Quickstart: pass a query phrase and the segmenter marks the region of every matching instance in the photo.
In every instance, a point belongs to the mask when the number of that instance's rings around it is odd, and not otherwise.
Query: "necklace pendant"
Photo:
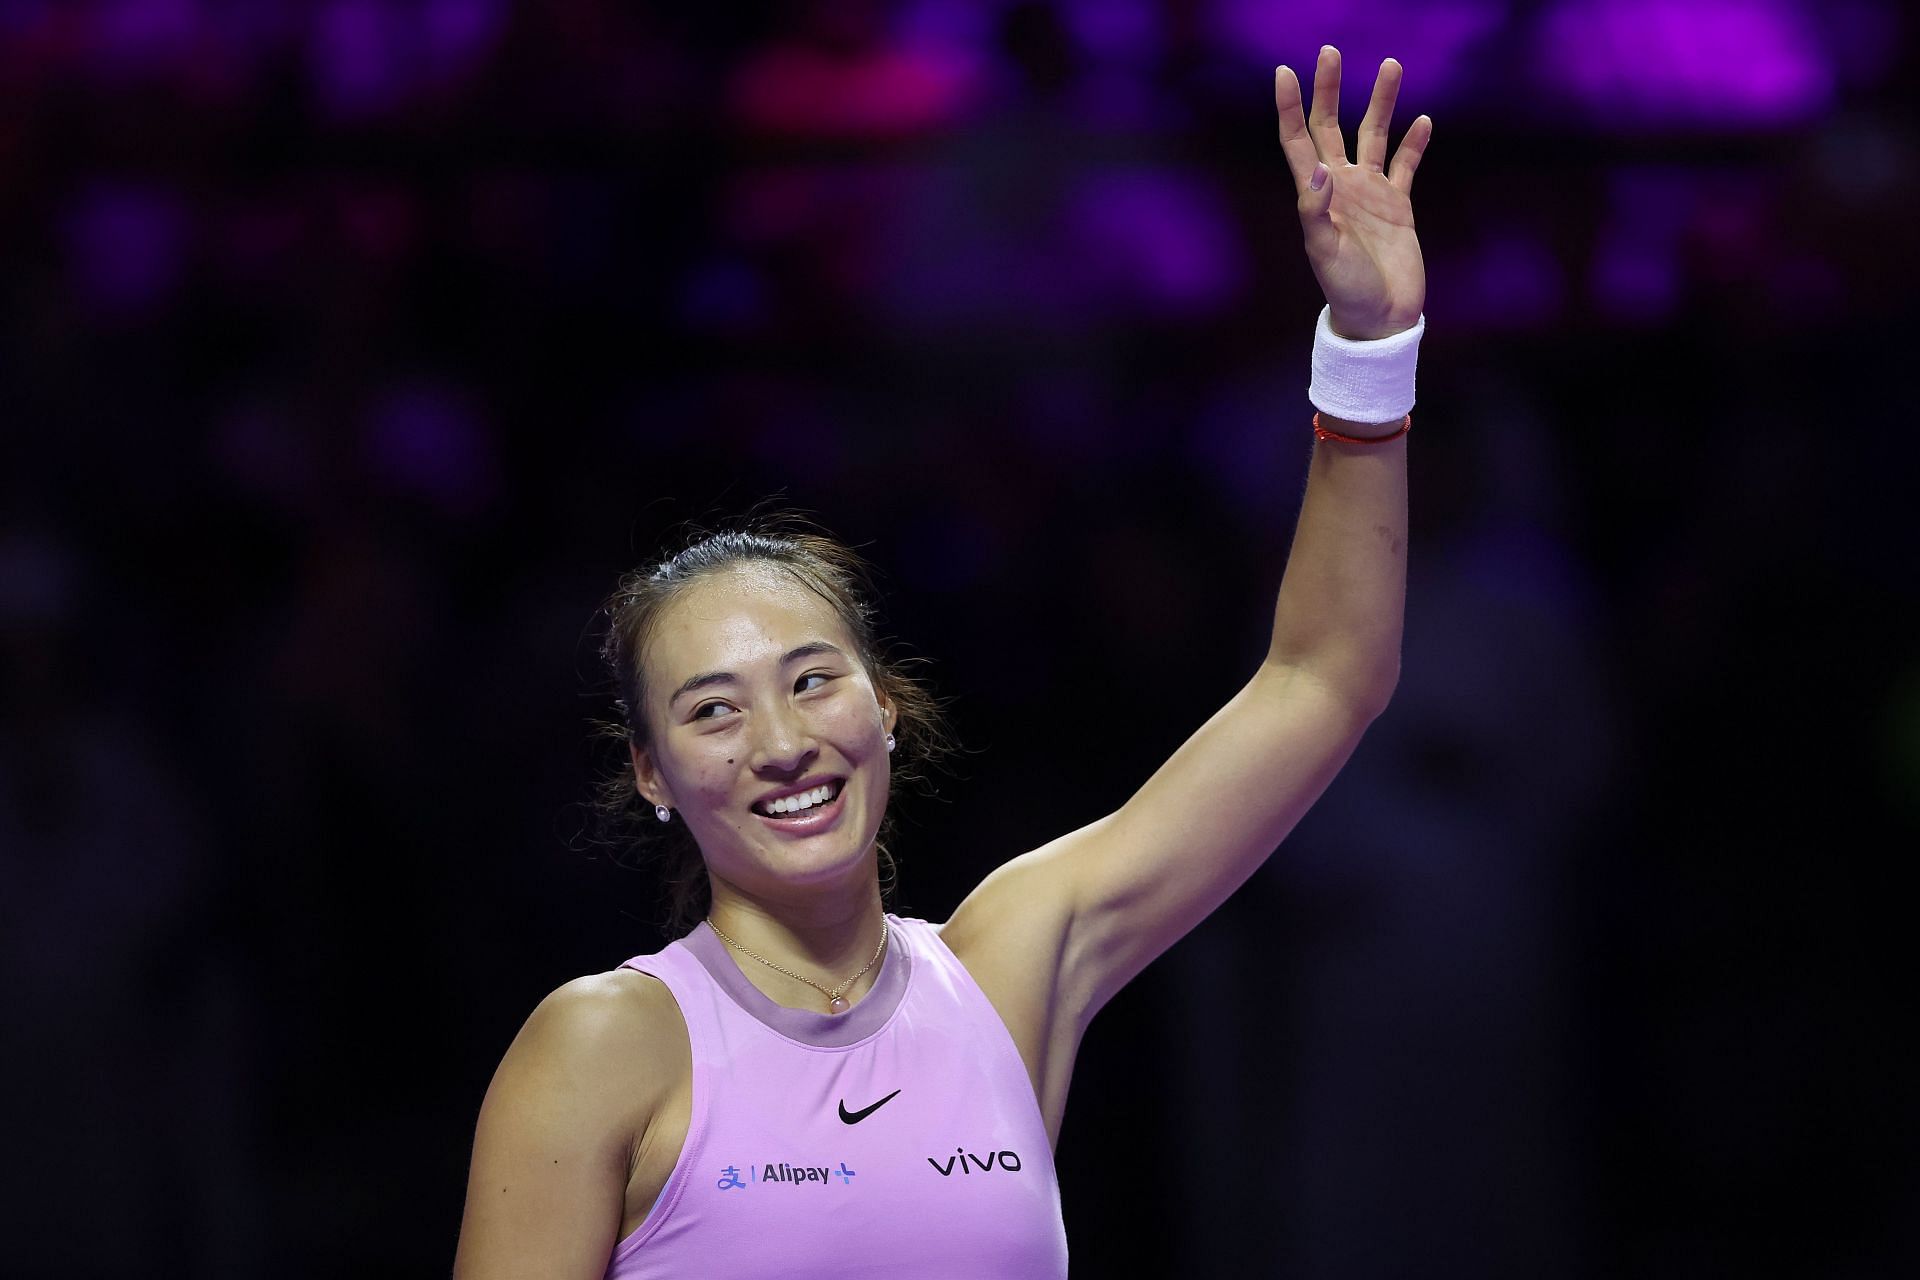
[[[845,997],[836,995],[831,997],[829,1006],[832,1013],[841,1013],[847,1011],[850,1007],[848,1002]]]

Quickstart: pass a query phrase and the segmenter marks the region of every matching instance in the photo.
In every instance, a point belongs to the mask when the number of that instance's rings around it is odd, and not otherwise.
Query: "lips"
[[[810,833],[833,825],[844,806],[846,779],[842,778],[813,786],[788,790],[782,794],[755,802],[751,807],[752,812],[762,822],[775,829],[788,832]],[[764,812],[764,806],[770,801],[804,793],[824,784],[832,788],[831,799],[790,814],[770,813]]]

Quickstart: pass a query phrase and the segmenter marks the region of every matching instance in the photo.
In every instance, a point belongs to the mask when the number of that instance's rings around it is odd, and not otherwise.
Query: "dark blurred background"
[[[1263,650],[1311,447],[1306,371],[1318,297],[1275,135],[1271,69],[1341,46],[1349,136],[1383,56],[1407,67],[1394,138],[1423,110],[1437,126],[1414,196],[1430,283],[1412,466],[1411,580],[1402,685],[1343,776],[1257,877],[1104,1010],[1086,1039],[1058,1156],[1076,1274],[1328,1276],[1911,1275],[1920,1250],[1904,866],[1920,844],[1920,704],[1910,320],[1919,274],[1911,18],[1895,0],[899,0],[645,6],[613,0],[0,0],[0,955],[4,955],[7,1276],[441,1274],[452,1265],[476,1109],[507,1042],[546,991],[662,944],[654,883],[582,837],[604,701],[592,623],[602,594],[681,526],[773,499],[811,511],[880,566],[890,631],[921,656],[974,755],[906,815],[900,912],[940,921],[993,865],[1110,810],[1247,677]]]

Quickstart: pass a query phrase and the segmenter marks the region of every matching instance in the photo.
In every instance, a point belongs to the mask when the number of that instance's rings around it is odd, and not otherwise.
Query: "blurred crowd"
[[[295,1275],[449,1267],[478,1100],[515,1027],[547,989],[660,944],[649,883],[581,836],[602,695],[591,632],[601,594],[680,526],[778,498],[867,549],[884,574],[890,629],[924,655],[977,755],[905,829],[902,912],[939,920],[993,864],[1109,810],[1242,681],[1262,649],[1311,444],[1305,386],[1316,295],[1274,136],[1271,72],[1339,45],[1350,134],[1382,56],[1407,67],[1394,136],[1422,111],[1437,125],[1414,198],[1429,275],[1429,327],[1413,436],[1412,578],[1402,687],[1341,780],[1256,880],[1108,1009],[1089,1036],[1059,1156],[1075,1263],[1089,1274],[1700,1275],[1779,1262],[1798,1274],[1875,1276],[1916,1251],[1915,1112],[1880,1030],[1901,961],[1888,857],[1920,829],[1920,653],[1888,620],[1913,607],[1912,439],[1890,381],[1917,277],[1910,19],[1893,0],[1389,0],[897,0],[666,6],[595,0],[0,0],[0,950],[17,1043],[0,1078],[31,1233],[9,1244],[8,1275]],[[1227,1122],[1171,1129],[1147,1081],[1216,1097]]]

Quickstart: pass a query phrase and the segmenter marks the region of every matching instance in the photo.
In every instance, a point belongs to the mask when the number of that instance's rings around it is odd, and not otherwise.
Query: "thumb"
[[[1338,238],[1329,213],[1332,195],[1331,173],[1324,162],[1317,162],[1307,188],[1300,193],[1298,207],[1309,251],[1317,247],[1331,248],[1331,242]]]

